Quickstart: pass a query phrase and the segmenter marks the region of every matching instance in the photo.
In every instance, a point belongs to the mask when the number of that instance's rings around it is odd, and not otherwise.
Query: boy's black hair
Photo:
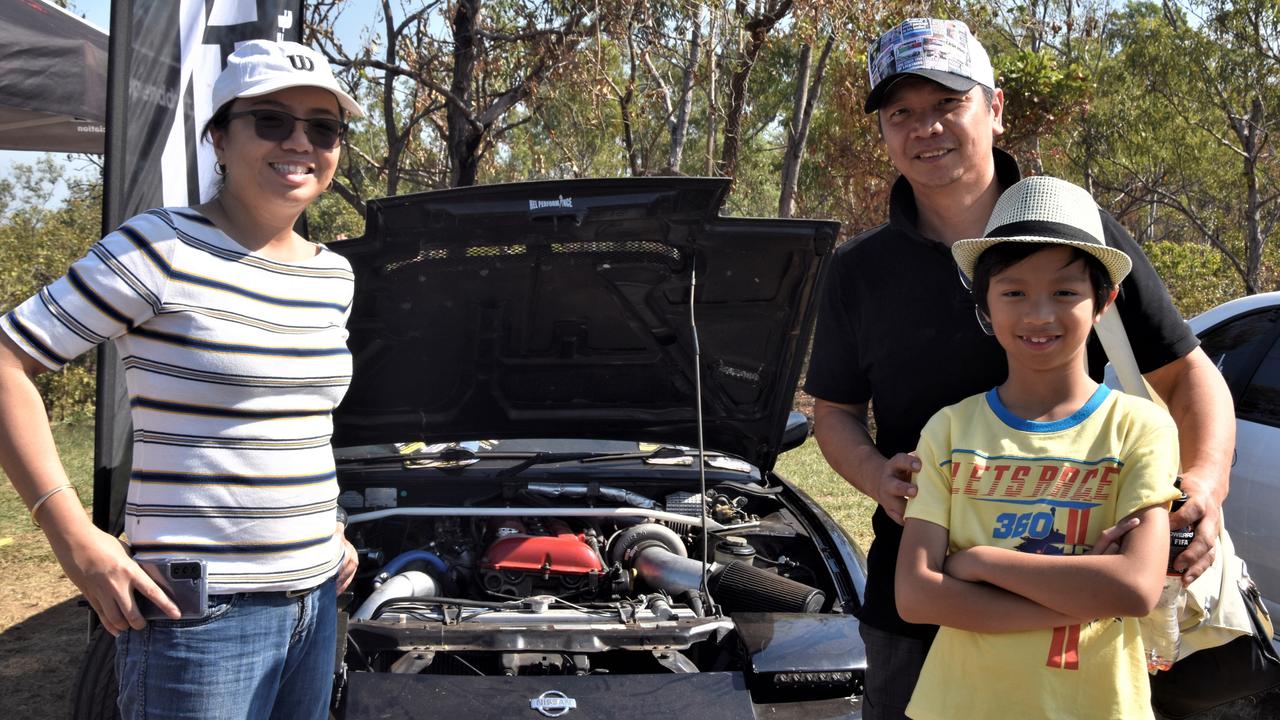
[[[1040,251],[1065,246],[1053,243],[1003,242],[992,246],[983,251],[975,263],[971,287],[975,303],[984,316],[990,316],[987,295],[991,279],[1002,271]],[[1097,257],[1077,247],[1066,245],[1072,252],[1068,265],[1083,259],[1093,291],[1093,306],[1095,314],[1104,306],[1108,296],[1114,286],[1107,268]]]

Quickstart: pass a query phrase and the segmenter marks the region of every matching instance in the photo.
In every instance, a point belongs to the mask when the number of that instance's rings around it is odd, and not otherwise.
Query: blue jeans
[[[119,681],[119,706],[122,720],[165,719],[204,720],[326,719],[332,689],[336,642],[336,592],[334,578],[307,594],[291,598],[280,592],[209,596],[209,613],[202,619],[178,621],[149,621],[145,629],[122,632],[116,639],[116,668]]]

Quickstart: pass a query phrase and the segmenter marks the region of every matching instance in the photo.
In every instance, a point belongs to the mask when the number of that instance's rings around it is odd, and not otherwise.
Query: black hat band
[[[1106,247],[1105,243],[1095,236],[1084,230],[1071,224],[1040,220],[1026,220],[1004,224],[990,230],[983,236],[989,239],[1000,238],[1025,237],[1030,236]]]

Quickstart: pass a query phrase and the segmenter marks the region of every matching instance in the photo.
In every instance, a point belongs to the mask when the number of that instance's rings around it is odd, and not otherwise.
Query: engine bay
[[[475,492],[482,499],[404,497],[402,491],[343,481],[345,503],[350,519],[347,535],[360,554],[361,566],[346,602],[347,671],[482,676],[646,674],[745,670],[751,665],[741,621],[771,616],[847,619],[854,628],[848,588],[840,587],[821,533],[777,487],[733,481],[710,485],[704,495],[668,483],[498,482]],[[847,696],[859,678],[845,669],[789,674],[809,695]],[[396,495],[396,506],[370,509],[369,497]]]

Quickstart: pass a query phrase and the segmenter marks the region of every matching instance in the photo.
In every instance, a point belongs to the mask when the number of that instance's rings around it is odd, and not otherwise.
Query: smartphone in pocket
[[[198,619],[206,614],[208,601],[206,567],[205,561],[196,559],[176,558],[160,559],[134,559],[140,566],[177,606],[181,614],[180,619]],[[165,620],[172,619],[161,611],[151,600],[139,593],[135,593],[140,611],[145,620]]]

